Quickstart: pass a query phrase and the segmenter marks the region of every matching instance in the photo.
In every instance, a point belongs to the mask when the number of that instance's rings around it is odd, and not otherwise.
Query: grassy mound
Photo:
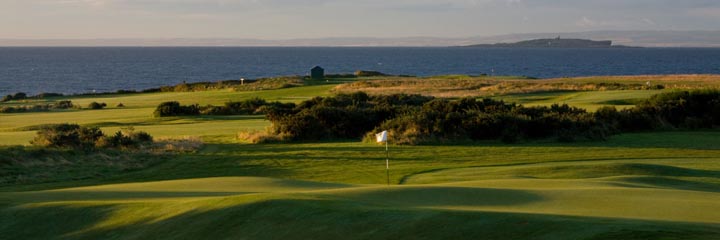
[[[634,163],[612,163],[614,160],[602,160],[593,162],[581,162],[575,163],[571,161],[558,163],[524,164],[513,165],[497,167],[481,167],[463,168],[432,171],[415,175],[411,175],[404,179],[406,183],[431,183],[447,181],[469,181],[489,179],[529,178],[542,179],[580,179],[610,177],[625,176],[652,176],[675,177],[687,177],[717,179],[720,184],[720,171],[712,170],[693,169],[666,165]]]
[[[652,191],[646,189],[619,187],[608,184],[565,180],[564,186],[548,189],[539,186],[533,187],[532,180],[512,180],[516,186],[526,186],[522,189],[511,189],[501,181],[465,183],[459,185],[399,186],[395,187],[336,185],[257,178],[213,178],[90,187],[28,193],[0,194],[0,198],[6,206],[0,210],[0,234],[11,239],[44,239],[61,237],[65,239],[93,239],[102,238],[125,239],[213,239],[217,238],[348,239],[392,239],[401,238],[424,239],[450,238],[457,239],[645,239],[649,237],[662,237],[668,239],[702,239],[720,234],[720,215],[712,209],[719,207],[720,193],[688,193],[677,190]],[[188,192],[206,193],[202,195],[181,195]],[[218,191],[224,191],[227,195],[212,195]],[[117,195],[111,199],[102,193]],[[594,183],[595,188],[584,188]],[[143,192],[147,197],[136,197]]]

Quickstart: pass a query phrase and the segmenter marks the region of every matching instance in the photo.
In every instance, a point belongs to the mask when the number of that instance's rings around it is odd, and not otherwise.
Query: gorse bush
[[[355,71],[354,75],[358,77],[365,77],[382,76],[388,76],[390,75],[377,71],[359,70],[357,71]]]
[[[303,102],[293,108],[287,106],[281,107],[277,106],[266,109],[267,118],[273,123],[272,132],[293,140],[312,140],[342,138],[359,138],[379,124],[386,120],[394,117],[401,113],[417,108],[433,98],[415,95],[370,96],[361,92],[350,94],[341,94],[334,97],[317,97]]]
[[[13,94],[4,96],[1,100],[0,98],[0,102],[5,102],[13,100],[23,100],[28,98],[27,94],[22,92],[20,92]]]
[[[77,124],[56,124],[52,125],[43,126],[37,133],[36,137],[31,142],[33,145],[45,147],[76,148],[90,148],[95,146],[95,144],[103,135],[102,131],[95,127],[91,128],[86,127],[82,127]]]
[[[67,100],[59,101],[55,103],[51,104],[41,104],[21,106],[15,106],[11,107],[9,106],[0,108],[0,113],[13,113],[36,112],[42,112],[49,111],[55,109],[66,109],[73,108],[74,106],[71,101]]]
[[[518,105],[490,99],[477,100],[472,98],[467,98],[456,101],[441,99],[436,99],[425,104],[417,111],[407,113],[397,118],[389,119],[377,127],[374,131],[389,130],[392,134],[390,135],[393,142],[404,144],[418,144],[428,142],[470,140],[499,140],[510,143],[525,139],[535,139],[555,137],[562,141],[573,141],[577,138],[603,139],[607,132],[598,130],[603,129],[592,117],[592,115],[584,110],[563,105],[553,105],[549,107],[525,107]]]
[[[616,131],[622,132],[656,130],[657,129],[685,129],[712,128],[720,126],[720,91],[716,90],[695,90],[693,91],[677,91],[659,94],[639,103],[635,108],[618,111],[615,108],[609,107],[599,109],[596,113],[596,118],[604,123]]]
[[[106,108],[105,107],[108,105],[105,103],[91,102],[88,106],[89,109],[94,109],[94,110]]]
[[[171,101],[169,102],[164,102],[159,105],[156,109],[153,114],[156,117],[179,116],[200,115],[200,109],[197,104],[193,105],[185,106],[176,101]]]
[[[95,145],[102,147],[129,148],[136,147],[148,144],[153,142],[153,137],[146,132],[138,131],[131,127],[118,131],[114,134],[109,136],[104,136],[104,138]]]
[[[226,102],[224,106],[214,106],[210,105],[203,107],[201,107],[200,114],[205,115],[245,115],[258,114],[258,109],[268,104],[265,100],[258,98],[254,98],[246,100],[237,102]]]
[[[364,137],[366,141],[374,141],[374,133],[386,130],[390,131],[390,141],[399,144],[416,144],[449,141],[484,140],[498,140],[509,143],[523,140],[552,138],[564,142],[583,140],[603,140],[615,133],[674,128],[678,129],[711,128],[720,126],[720,93],[715,90],[697,91],[673,92],[657,95],[639,104],[635,108],[620,110],[610,107],[599,108],[594,114],[580,108],[556,104],[549,106],[528,107],[491,99],[466,98],[458,100],[438,99],[416,95],[369,96],[365,93],[341,94],[334,97],[317,97],[294,106],[281,106],[265,107],[266,116],[272,123],[272,132],[290,140],[314,140],[338,138],[357,138]]]
[[[128,128],[118,132],[111,136],[106,136],[98,127],[83,127],[77,124],[53,124],[44,126],[38,131],[36,136],[31,142],[34,146],[64,148],[80,148],[89,149],[97,147],[107,148],[110,147],[121,147],[125,148],[136,147],[153,142],[152,136],[145,132],[140,131],[136,131],[132,128]]]
[[[254,98],[236,102],[226,102],[224,106],[217,106],[209,105],[205,106],[193,105],[181,105],[177,102],[163,102],[156,109],[153,115],[157,117],[178,116],[210,115],[245,115],[262,114],[266,113],[264,109],[276,107],[287,107],[292,108],[296,105],[292,103],[268,102],[259,98]]]
[[[56,102],[58,103],[53,104],[53,108],[60,109],[66,109],[73,108],[74,106],[72,102],[73,101],[67,100],[64,100],[60,101]]]

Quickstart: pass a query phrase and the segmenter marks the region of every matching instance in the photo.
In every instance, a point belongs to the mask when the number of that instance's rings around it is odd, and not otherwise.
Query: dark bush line
[[[64,100],[51,104],[42,104],[27,106],[21,106],[9,107],[11,106],[4,107],[0,107],[0,113],[13,113],[34,112],[40,112],[49,111],[55,109],[67,109],[75,107],[72,102],[68,100]]]
[[[235,102],[226,102],[224,106],[214,106],[212,105],[200,106],[196,104],[192,105],[181,105],[178,101],[165,102],[161,103],[155,110],[153,115],[156,117],[181,116],[214,115],[243,115],[264,114],[263,109],[270,108],[294,107],[295,105],[292,103],[268,102],[259,98],[253,98],[247,100]]]
[[[318,97],[303,102],[295,107],[272,107],[265,110],[267,118],[273,123],[273,134],[287,136],[292,140],[315,140],[333,138],[359,138],[384,121],[405,113],[414,111],[433,98],[419,95],[407,95],[369,96],[364,93],[360,92],[351,94],[341,94],[334,97]]]
[[[102,148],[133,148],[150,143],[154,140],[151,135],[141,131],[136,131],[132,128],[128,128],[117,132],[113,135],[107,136],[98,127],[83,127],[77,124],[52,124],[44,126],[38,131],[36,136],[30,143],[36,146],[59,148],[87,149]]]
[[[27,94],[22,92],[18,92],[18,93],[7,95],[0,99],[0,102],[6,102],[10,101],[15,100],[38,99],[41,99],[51,97],[55,97],[64,96],[63,94],[57,93],[41,93],[37,95],[32,96],[28,96]]]
[[[176,101],[172,101],[168,102],[164,102],[159,105],[156,109],[153,114],[155,117],[178,116],[191,116],[200,114],[200,109],[197,104],[185,106],[186,105],[180,105],[180,103]]]
[[[0,102],[5,102],[13,100],[23,100],[27,98],[27,94],[22,92],[19,92],[14,94],[5,96],[0,100]]]
[[[89,109],[94,109],[94,110],[106,108],[105,107],[108,105],[105,103],[91,102],[88,106]]]
[[[366,140],[371,141],[374,133],[389,129],[392,142],[402,144],[419,144],[443,141],[482,140],[499,140],[510,143],[526,139],[539,139],[554,138],[559,141],[602,140],[611,135],[626,132],[677,129],[712,128],[720,126],[720,92],[715,90],[669,92],[657,95],[630,109],[618,110],[613,107],[602,108],[592,114],[583,109],[562,105],[528,107],[496,100],[467,98],[454,101],[414,95],[369,96],[363,93],[341,94],[334,97],[318,97],[301,103],[295,107],[287,106],[268,107],[264,110],[272,124],[272,132],[290,140],[315,140],[337,138],[359,138],[365,136]]]

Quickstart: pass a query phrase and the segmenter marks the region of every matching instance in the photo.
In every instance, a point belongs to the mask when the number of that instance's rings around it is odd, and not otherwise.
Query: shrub
[[[55,97],[59,97],[64,96],[63,94],[59,93],[41,93],[39,94],[34,96],[34,98],[44,98]]]
[[[98,109],[102,109],[108,105],[106,103],[102,103],[94,102],[95,101],[91,102],[88,106],[88,108],[96,110]]]
[[[74,106],[70,100],[63,100],[58,102],[53,105],[53,108],[60,109],[68,109],[73,107]]]
[[[56,124],[44,126],[38,131],[36,136],[32,142],[33,145],[46,147],[75,148],[88,148],[94,146],[96,141],[102,137],[103,133],[97,127],[89,128],[80,126],[76,124]]]
[[[433,98],[415,96],[409,97],[407,95],[372,97],[364,93],[359,92],[350,94],[340,94],[333,97],[317,97],[303,102],[291,109],[286,106],[276,105],[261,109],[267,113],[267,117],[272,123],[272,134],[283,135],[292,140],[315,140],[333,138],[361,138],[368,132],[386,120],[396,116],[401,112],[408,111],[420,107],[409,104],[422,105],[413,101],[429,100]],[[393,103],[407,101],[408,104],[397,104]]]
[[[267,106],[262,108],[272,123],[272,133],[290,140],[317,140],[331,138],[357,138],[364,137],[364,141],[373,141],[374,133],[387,130],[391,133],[389,141],[399,144],[417,144],[442,141],[483,140],[499,140],[510,144],[525,139],[554,138],[564,143],[581,140],[604,140],[611,134],[667,128],[682,128],[687,129],[720,127],[720,90],[702,90],[704,91],[674,92],[656,95],[632,109],[618,110],[612,107],[600,108],[594,113],[564,104],[528,107],[496,100],[467,98],[454,101],[411,95],[370,96],[364,93],[342,94],[332,97],[317,97],[303,102],[296,106]]]
[[[354,75],[358,77],[364,77],[381,76],[388,76],[388,75],[378,71],[373,71],[359,70],[355,72]]]
[[[3,97],[0,101],[1,102],[5,102],[13,100],[23,100],[27,98],[27,94],[22,92],[19,92],[12,95],[8,95]]]
[[[284,136],[272,134],[262,131],[253,130],[251,131],[241,131],[237,133],[237,139],[239,140],[257,144],[258,143],[276,143],[280,142],[285,141]]]
[[[27,98],[27,94],[22,92],[18,92],[13,95],[13,100],[22,100]]]
[[[180,105],[180,103],[176,101],[171,101],[169,102],[164,102],[159,105],[153,113],[155,117],[179,116],[194,115],[200,115],[200,110],[198,104],[186,106]]]
[[[676,91],[655,95],[649,99],[638,104],[635,108],[621,111],[619,112],[617,128],[623,131],[643,131],[657,129],[677,129],[711,128],[716,126],[720,126],[720,90],[694,90],[692,91]]]
[[[99,142],[96,146],[103,147],[128,148],[136,147],[149,144],[153,142],[152,136],[145,132],[141,131],[135,131],[133,127],[129,127],[116,132],[114,135],[104,137],[103,141]]]
[[[34,146],[65,148],[79,148],[90,149],[96,147],[104,148],[111,147],[130,148],[148,144],[153,142],[153,137],[146,132],[136,131],[131,127],[122,130],[117,132],[111,136],[106,136],[98,127],[83,127],[76,124],[52,124],[44,126],[38,131],[36,136],[31,142]]]
[[[224,106],[230,114],[235,115],[246,115],[253,114],[261,107],[267,105],[267,102],[263,99],[262,99],[256,97],[254,98],[238,102],[226,102]]]

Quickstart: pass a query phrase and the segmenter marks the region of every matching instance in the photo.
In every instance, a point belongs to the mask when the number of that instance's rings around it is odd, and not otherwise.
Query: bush
[[[388,75],[378,71],[373,71],[359,70],[355,72],[354,75],[358,77],[364,77],[381,76],[388,76]]]
[[[193,105],[186,106],[180,105],[180,103],[176,101],[171,101],[169,102],[164,102],[159,105],[156,109],[153,114],[156,117],[178,116],[199,115],[201,110],[197,104]]]
[[[282,135],[291,140],[307,140],[360,138],[386,120],[395,117],[401,112],[410,111],[414,108],[418,108],[423,103],[418,101],[427,101],[432,98],[427,97],[403,95],[371,97],[364,93],[359,92],[350,94],[340,94],[333,97],[317,97],[303,102],[293,108],[277,105],[261,109],[267,113],[267,117],[272,123],[272,134]],[[394,104],[403,102],[407,104]]]
[[[610,135],[623,132],[642,131],[665,128],[683,128],[690,129],[720,126],[720,93],[716,90],[687,92],[674,92],[657,95],[631,109],[618,110],[612,107],[600,108],[594,113],[564,104],[528,107],[491,99],[466,98],[457,100],[439,99],[417,95],[396,95],[370,96],[364,93],[340,94],[333,97],[316,97],[298,104],[268,103],[261,99],[252,99],[240,102],[229,102],[219,107],[208,106],[202,108],[202,114],[250,114],[264,113],[272,125],[270,132],[277,138],[271,138],[264,134],[248,134],[244,137],[254,142],[261,142],[261,138],[286,140],[310,140],[362,138],[366,141],[373,141],[374,133],[386,130],[390,132],[390,141],[399,144],[416,144],[451,141],[480,140],[497,140],[508,143],[525,140],[553,138],[564,143],[581,140],[604,140]],[[198,109],[197,105],[181,106],[176,102],[162,103],[155,112],[161,112],[164,108],[180,112],[185,108]]]
[[[111,136],[106,136],[103,141],[98,144],[100,146],[105,147],[126,148],[130,148],[145,145],[152,143],[153,139],[152,136],[145,132],[141,131],[136,131],[131,127],[130,127],[117,132]]]
[[[36,146],[49,147],[72,148],[90,148],[96,145],[94,143],[104,135],[97,127],[89,128],[80,126],[76,124],[55,124],[53,125],[48,125],[41,128],[37,133],[37,135],[31,143]]]
[[[70,100],[63,100],[58,102],[53,105],[53,108],[60,109],[66,109],[73,108],[74,105],[73,104]]]
[[[18,92],[13,95],[8,95],[4,97],[0,100],[0,102],[5,102],[13,100],[23,100],[27,98],[27,94],[22,92]]]
[[[255,131],[242,131],[238,132],[237,137],[238,140],[245,141],[257,144],[258,143],[276,143],[280,142],[285,141],[284,136],[276,135],[261,131],[253,130]]]
[[[148,144],[153,142],[153,137],[146,132],[136,131],[131,127],[122,130],[117,132],[111,136],[104,135],[103,132],[96,127],[83,127],[76,124],[53,124],[44,126],[38,131],[36,137],[31,142],[34,146],[64,148],[76,148],[91,149],[96,147],[105,148],[111,147],[122,148],[132,148]]]
[[[248,115],[253,114],[261,107],[267,105],[267,103],[264,99],[256,98],[258,97],[238,102],[226,102],[224,107],[229,114],[227,115]]]
[[[101,109],[105,108],[107,106],[106,103],[91,102],[88,106],[89,109],[95,109],[93,110]]]
[[[58,97],[64,96],[63,94],[59,93],[41,93],[39,94],[34,96],[33,98],[41,98]]]
[[[693,91],[676,91],[655,95],[649,99],[638,104],[635,108],[612,112],[608,110],[595,114],[600,118],[609,126],[620,131],[626,132],[635,131],[645,131],[659,129],[685,129],[712,128],[720,125],[720,91],[716,90],[695,90]]]

